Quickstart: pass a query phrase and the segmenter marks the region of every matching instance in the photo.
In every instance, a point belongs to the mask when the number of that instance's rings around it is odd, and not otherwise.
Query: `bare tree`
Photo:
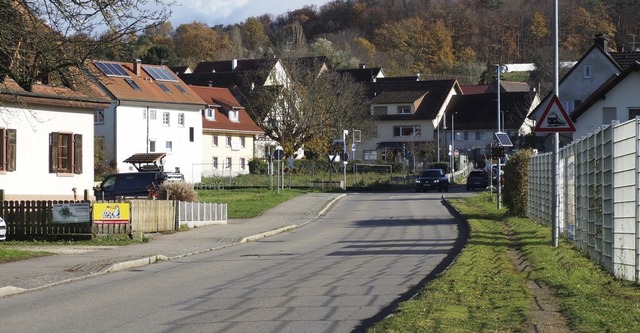
[[[37,82],[61,84],[73,88],[76,82],[73,68],[81,67],[84,62],[96,54],[100,54],[118,44],[123,37],[136,34],[151,26],[159,25],[170,16],[170,7],[175,0],[0,0],[0,81],[7,77],[16,81],[23,89],[30,91],[33,83]]]
[[[251,116],[270,138],[276,141],[283,147],[285,154],[293,154],[297,149],[302,148],[320,155],[328,154],[333,139],[341,139],[343,130],[370,128],[373,124],[369,111],[363,86],[352,81],[350,77],[341,75],[322,66],[322,57],[301,58],[283,59],[284,66],[287,70],[287,79],[279,85],[259,87],[244,93],[242,100]]]

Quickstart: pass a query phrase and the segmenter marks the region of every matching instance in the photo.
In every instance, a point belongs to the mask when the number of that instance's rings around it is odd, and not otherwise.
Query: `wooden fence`
[[[93,204],[89,201],[0,201],[0,215],[5,221],[7,225],[7,239],[14,240],[55,239],[64,237],[69,238],[90,238],[94,236],[119,235],[126,235],[175,231],[183,224],[194,227],[212,224],[227,224],[227,205],[219,203],[189,203],[167,200],[152,200],[140,199],[138,200],[126,200],[130,205],[130,223],[101,223],[97,224],[87,223],[53,223],[53,204],[84,203]]]
[[[53,217],[52,208],[54,204],[85,203],[89,201],[70,201],[40,200],[38,201],[0,201],[0,216],[4,219],[7,226],[7,233],[8,239],[15,240],[28,240],[71,236],[82,237],[91,237],[92,233],[92,227],[91,223],[53,223]]]

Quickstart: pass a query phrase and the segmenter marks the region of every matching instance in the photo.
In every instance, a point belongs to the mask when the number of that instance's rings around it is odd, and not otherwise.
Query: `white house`
[[[227,88],[205,87],[191,86],[192,90],[200,96],[207,104],[202,111],[203,132],[202,147],[202,177],[235,176],[241,174],[249,174],[248,162],[254,158],[254,146],[256,137],[264,133],[253,121],[242,106]]]
[[[437,130],[439,123],[444,121],[446,107],[453,96],[461,93],[461,89],[456,80],[440,80],[426,81],[404,80],[406,81],[373,82],[368,84],[369,95],[371,99],[371,113],[376,119],[376,137],[363,139],[362,147],[357,152],[356,159],[361,159],[365,161],[412,161],[409,155],[415,155],[428,144],[434,144],[438,141]]]
[[[92,72],[112,99],[111,106],[95,112],[94,122],[96,135],[103,136],[108,150],[109,160],[115,164],[118,172],[135,171],[134,165],[123,162],[130,156],[140,153],[166,153],[163,166],[165,171],[179,171],[184,175],[187,182],[200,183],[201,172],[202,122],[200,112],[205,106],[204,101],[165,66],[145,65],[137,61],[130,63],[95,61]]]
[[[594,38],[594,44],[575,64],[562,78],[559,83],[559,98],[570,117],[576,108],[606,82],[622,72],[629,65],[629,61],[636,59],[640,59],[640,52],[618,52],[609,47],[606,35],[596,35]],[[550,92],[542,101],[529,117],[535,121],[539,120],[544,110],[550,102],[553,92]],[[570,133],[560,133],[560,145],[570,142],[575,136]],[[542,148],[550,149],[550,142],[549,134],[543,134],[545,138]]]
[[[94,110],[102,109],[108,106],[110,101],[95,85],[87,82],[76,91],[62,86],[53,86],[34,84],[31,91],[25,91],[9,78],[4,78],[0,84],[0,189],[4,191],[5,200],[64,200],[83,199],[85,195],[91,195],[94,179],[94,132],[93,128]]]
[[[574,133],[574,138],[584,137],[596,131],[604,125],[609,125],[613,122],[616,121],[621,123],[640,116],[640,96],[637,92],[640,82],[640,62],[637,61],[619,75],[604,84],[593,94],[582,103],[571,115],[572,120],[576,129]]]

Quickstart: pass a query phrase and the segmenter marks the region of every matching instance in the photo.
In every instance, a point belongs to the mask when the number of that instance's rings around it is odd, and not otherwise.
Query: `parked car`
[[[94,188],[94,194],[97,200],[113,200],[120,197],[125,198],[157,198],[159,193],[160,186],[166,181],[184,181],[184,176],[179,173],[170,173],[159,171],[141,171],[143,172],[120,173],[107,176],[99,185]]]
[[[467,191],[474,190],[478,188],[485,190],[488,186],[489,178],[489,174],[484,170],[475,170],[471,171],[467,178],[466,187]]]
[[[7,229],[5,221],[0,217],[0,241],[2,241],[6,240],[6,237]]]
[[[449,181],[446,175],[442,169],[427,169],[422,171],[416,179],[415,188],[417,193],[418,192],[429,190],[448,191]]]

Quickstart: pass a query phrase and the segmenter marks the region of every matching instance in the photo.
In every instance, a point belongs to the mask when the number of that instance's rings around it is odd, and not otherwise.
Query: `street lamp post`
[[[454,181],[455,167],[455,158],[454,154],[455,150],[455,129],[454,120],[455,112],[451,117],[451,126],[452,130],[451,135],[451,150],[450,155],[451,175],[451,181],[449,182],[453,183]]]

